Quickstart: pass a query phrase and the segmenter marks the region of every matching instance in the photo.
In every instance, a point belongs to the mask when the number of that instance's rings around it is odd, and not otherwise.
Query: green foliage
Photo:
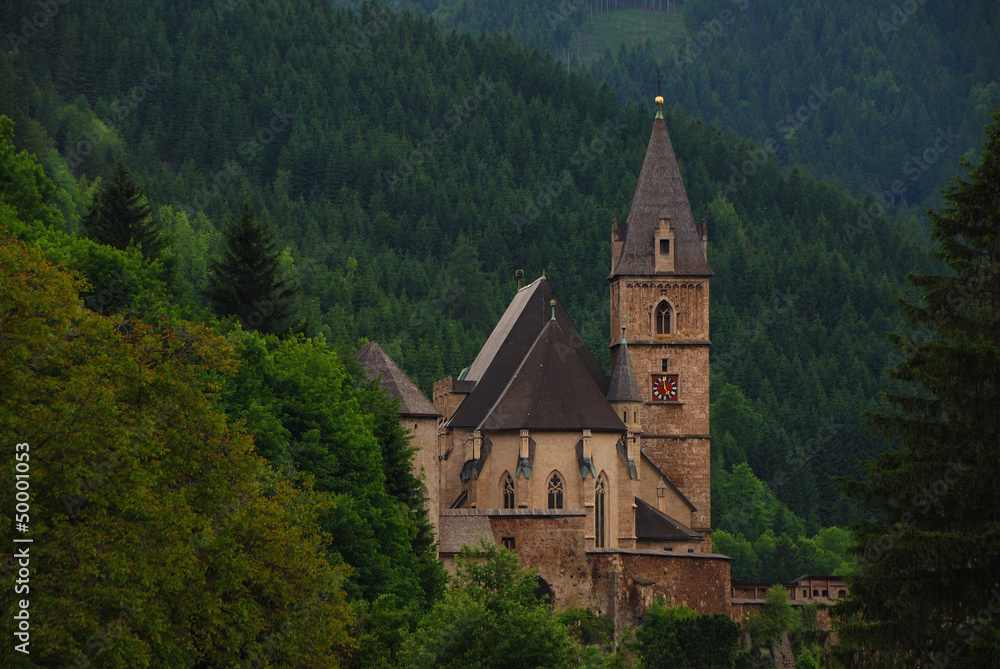
[[[789,603],[787,593],[784,587],[780,585],[774,585],[768,592],[762,612],[758,614],[751,614],[744,625],[744,629],[750,636],[755,647],[768,647],[777,642],[785,632],[792,636],[800,631],[802,625],[799,613],[795,611]]]
[[[99,186],[91,209],[84,221],[84,227],[89,237],[99,243],[123,250],[132,245],[138,246],[146,257],[155,258],[160,254],[164,244],[159,231],[152,218],[149,203],[121,160],[117,164],[112,178]]]
[[[746,463],[737,464],[729,473],[723,466],[721,458],[717,458],[712,473],[713,495],[713,514],[717,528],[713,534],[714,551],[733,557],[732,580],[738,583],[785,583],[805,573],[842,575],[851,571],[851,560],[846,553],[850,537],[847,531],[834,527],[822,529],[811,538],[805,533],[805,523],[776,498],[769,487],[757,478]]]
[[[595,646],[604,651],[610,650],[614,644],[614,622],[609,618],[601,615],[593,609],[576,606],[561,610],[556,617],[559,623],[567,628],[572,639],[581,647]]]
[[[280,340],[272,335],[236,332],[231,337],[236,341],[241,362],[238,372],[224,382],[223,395],[227,414],[243,420],[254,434],[260,453],[275,465],[290,465],[314,476],[316,490],[329,496],[335,505],[320,521],[331,537],[329,548],[333,562],[345,562],[355,568],[346,586],[350,597],[373,601],[383,594],[393,594],[404,608],[417,602],[421,607],[439,597],[445,576],[436,556],[433,537],[419,491],[420,482],[412,475],[412,448],[398,424],[395,403],[365,377],[359,388],[339,357],[323,340],[293,336]]]
[[[235,316],[244,328],[269,333],[285,332],[291,326],[294,316],[290,303],[297,289],[292,280],[282,277],[280,271],[280,255],[268,226],[257,222],[253,211],[248,202],[244,202],[240,215],[230,221],[224,231],[225,246],[220,256],[209,262],[206,294],[219,316]]]
[[[997,604],[996,576],[1000,571],[1000,522],[995,511],[1000,505],[1000,414],[1000,225],[1000,106],[985,131],[987,139],[977,165],[963,159],[964,176],[956,176],[944,194],[945,206],[929,213],[932,233],[948,271],[936,274],[914,274],[908,278],[923,294],[919,302],[898,301],[912,331],[891,338],[901,351],[901,361],[888,372],[906,385],[907,392],[886,395],[887,409],[865,416],[875,432],[899,445],[868,464],[866,481],[845,483],[846,490],[859,498],[859,516],[852,528],[855,540],[850,550],[860,558],[848,600],[838,607],[844,653],[855,653],[864,663],[896,666],[912,662],[915,657],[967,667],[991,666],[1000,651],[1000,626],[989,610]]]
[[[645,612],[642,625],[637,634],[637,651],[647,669],[699,669],[735,667],[740,631],[738,625],[727,616],[720,614],[710,614],[700,615],[692,609],[683,606],[667,607],[659,600]]]
[[[464,546],[456,561],[454,584],[420,622],[417,631],[405,644],[402,666],[436,668],[525,668],[566,666],[572,650],[566,628],[557,621],[546,602],[534,596],[537,585],[535,571],[520,568],[516,554],[483,539],[476,547]]]
[[[364,4],[357,13],[337,11],[326,2],[214,4],[188,8],[158,0],[141,6],[123,0],[91,11],[71,2],[59,10],[65,29],[40,32],[3,71],[0,110],[18,115],[18,145],[41,146],[48,174],[108,176],[123,150],[158,213],[164,205],[186,215],[194,235],[176,218],[162,220],[173,241],[182,282],[204,290],[200,259],[217,256],[214,230],[250,200],[286,246],[277,264],[302,286],[293,307],[303,315],[303,332],[353,350],[361,339],[378,340],[427,393],[435,380],[468,366],[514,291],[513,271],[521,267],[532,279],[545,269],[590,349],[609,366],[607,287],[610,219],[624,220],[653,116],[647,104],[620,105],[613,89],[500,37],[444,33],[429,20]],[[716,444],[728,468],[745,460],[812,535],[821,526],[846,522],[848,509],[830,475],[861,475],[855,461],[872,457],[885,447],[864,433],[856,416],[891,384],[879,373],[891,350],[881,334],[899,323],[889,304],[903,274],[923,259],[923,239],[912,218],[872,216],[862,239],[845,233],[873,202],[857,203],[835,184],[818,182],[802,169],[782,170],[793,154],[756,151],[757,147],[674,109],[665,113],[696,219],[709,219],[712,278],[712,397],[731,383],[742,395]],[[534,12],[541,20],[513,26],[543,35],[557,29],[567,40],[589,15],[589,3],[552,27],[545,12],[563,10],[538,3],[464,3],[471,14]],[[763,119],[765,129],[794,105],[779,95],[771,104],[765,75],[756,68],[744,80],[761,81],[751,105],[721,105],[731,117]],[[644,50],[594,70],[616,88],[640,81],[647,101],[652,70]],[[665,94],[704,115],[718,106],[670,68]],[[815,118],[864,109],[861,96],[856,105],[829,102]],[[743,408],[760,417],[749,434],[734,433]],[[771,25],[796,8],[777,5],[759,9]],[[751,164],[744,186],[728,188],[734,168]],[[82,180],[60,202],[76,203],[87,191]],[[721,47],[704,54],[705,63],[729,53]],[[866,140],[859,160],[878,154]],[[730,66],[720,65],[705,76],[722,77]],[[30,100],[31,117],[12,101]],[[733,30],[734,45],[744,45],[744,33]],[[794,93],[817,82],[796,80]],[[808,10],[847,13],[834,6]],[[811,124],[795,137],[813,137]]]
[[[820,669],[820,665],[810,650],[806,649],[801,652],[795,659],[795,669]]]
[[[310,491],[307,482],[294,482],[272,472],[253,452],[252,439],[231,425],[213,403],[218,377],[234,368],[229,346],[201,325],[160,319],[155,327],[137,323],[125,329],[120,318],[103,318],[86,309],[78,294],[83,283],[45,260],[39,251],[13,239],[0,227],[0,309],[6,316],[0,338],[0,373],[6,386],[0,401],[0,430],[26,444],[21,460],[30,464],[31,617],[46,624],[31,626],[31,660],[42,667],[86,663],[111,667],[182,666],[233,666],[248,662],[270,665],[336,665],[354,646],[348,632],[349,614],[342,585],[347,569],[332,567],[324,555],[324,538],[315,520],[328,503]],[[0,499],[14,508],[13,467],[0,476]],[[17,573],[10,554],[4,562],[4,588],[12,591]],[[13,620],[15,600],[9,600],[3,615]],[[3,532],[13,532],[10,516],[0,521]],[[9,216],[9,205],[0,205],[0,219]]]
[[[9,117],[0,115],[0,202],[10,207],[14,218],[26,225],[39,224],[44,227],[61,229],[63,224],[62,214],[52,201],[56,193],[55,185],[47,177],[35,158],[26,151],[16,152],[14,144],[14,123]]]

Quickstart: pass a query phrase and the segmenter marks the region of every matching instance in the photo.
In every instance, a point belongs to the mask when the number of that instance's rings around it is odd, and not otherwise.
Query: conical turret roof
[[[632,364],[626,340],[623,336],[617,355],[614,369],[611,378],[607,398],[608,402],[642,402],[641,391]]]
[[[376,342],[370,342],[361,348],[355,355],[358,361],[367,371],[370,377],[380,376],[380,384],[389,396],[401,398],[400,415],[416,417],[438,417],[442,415],[412,381]]]

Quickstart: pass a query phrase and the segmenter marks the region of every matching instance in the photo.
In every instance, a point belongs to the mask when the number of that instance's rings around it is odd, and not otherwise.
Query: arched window
[[[503,508],[508,509],[512,509],[516,508],[515,501],[515,495],[514,480],[508,472],[504,477],[502,486],[503,498]]]
[[[595,547],[606,547],[606,480],[603,473],[598,479],[595,485]]]
[[[672,310],[669,303],[664,299],[656,307],[654,316],[655,324],[655,333],[659,335],[667,334],[671,334],[671,324]]]
[[[548,509],[563,509],[564,486],[563,481],[558,473],[554,473],[549,480],[548,487]]]

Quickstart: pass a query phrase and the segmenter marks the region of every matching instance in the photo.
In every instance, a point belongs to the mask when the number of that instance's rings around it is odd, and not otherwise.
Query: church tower
[[[712,272],[707,262],[707,223],[694,221],[662,113],[662,97],[656,97],[656,116],[628,216],[624,224],[615,220],[612,225],[612,255],[610,281],[612,366],[631,363],[640,391],[641,450],[694,506],[691,527],[706,538],[703,550],[711,552],[709,397],[709,282]],[[616,335],[622,325],[628,328],[628,351]]]

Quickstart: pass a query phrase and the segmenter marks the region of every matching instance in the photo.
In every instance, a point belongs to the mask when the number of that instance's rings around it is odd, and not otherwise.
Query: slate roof
[[[636,538],[642,540],[690,540],[699,541],[703,540],[702,535],[692,530],[636,496],[635,500],[636,506],[635,516],[636,526]]]
[[[610,402],[642,402],[643,398],[636,378],[625,338],[623,337],[618,352],[606,399]]]
[[[380,385],[390,397],[401,397],[400,415],[418,417],[438,417],[442,415],[409,378],[376,342],[370,342],[357,351],[356,357],[361,366],[365,368],[371,377],[380,375]]]
[[[538,335],[533,345],[502,393],[479,427],[489,431],[518,429],[572,431],[587,429],[605,432],[624,432],[626,428],[586,369],[557,321],[549,320]]]
[[[624,243],[614,271],[610,276],[654,276],[655,261],[654,252],[654,231],[659,225],[660,217],[669,217],[675,232],[675,275],[704,276],[713,275],[702,250],[698,226],[693,219],[689,203],[664,119],[655,118],[646,152],[624,228],[621,232]]]
[[[549,301],[556,298],[549,284],[543,277],[518,291],[464,377],[464,381],[474,383],[473,388],[449,421],[449,426],[461,428],[480,428],[516,375],[544,329],[550,321],[552,312]],[[608,380],[558,300],[555,311],[561,345],[567,348],[560,351],[558,364],[572,369],[573,386],[566,384],[560,391],[561,395],[593,395],[586,388],[596,387],[602,403],[610,411],[604,398],[608,388]],[[547,356],[540,350],[535,356]],[[532,429],[527,424],[518,428]],[[617,430],[625,431],[623,423]],[[506,426],[510,421],[502,421]]]

